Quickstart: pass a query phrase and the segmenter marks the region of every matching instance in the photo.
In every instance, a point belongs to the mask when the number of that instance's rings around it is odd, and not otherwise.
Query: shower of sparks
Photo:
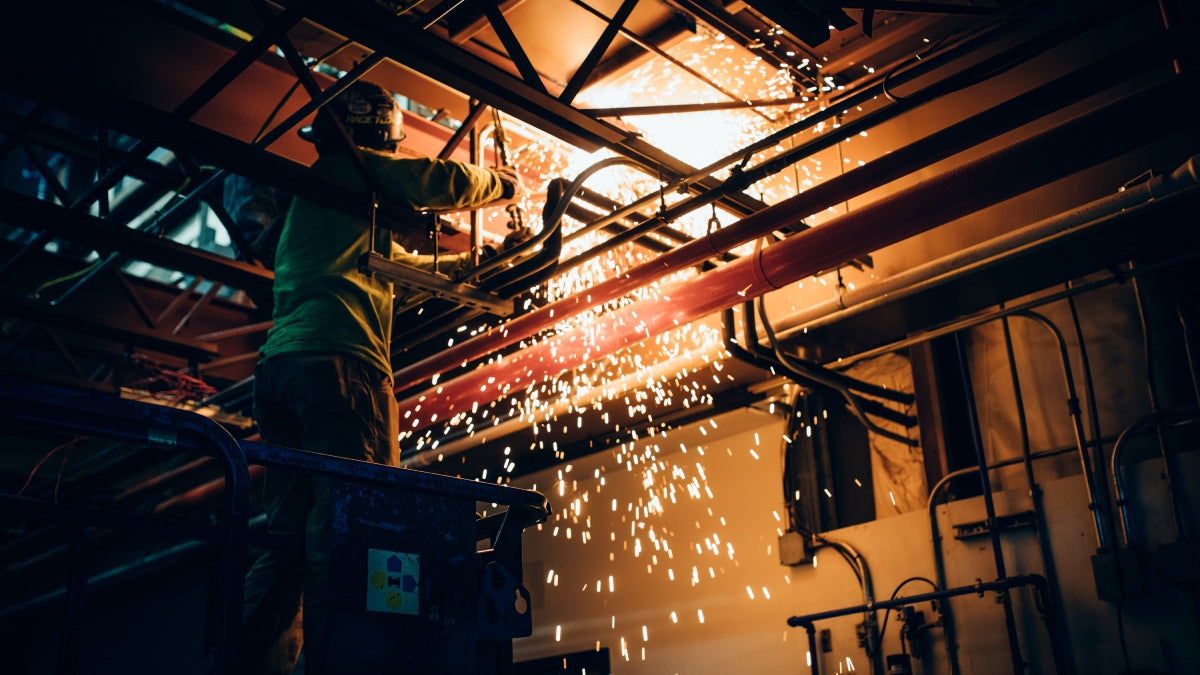
[[[690,446],[671,439],[671,431],[652,420],[654,409],[706,407],[725,386],[736,385],[723,364],[729,357],[719,329],[697,321],[654,335],[633,311],[626,326],[645,339],[617,352],[603,351],[598,318],[662,296],[665,289],[696,277],[699,267],[688,267],[638,289],[623,298],[597,304],[518,344],[526,349],[565,335],[570,341],[555,348],[589,355],[583,366],[532,382],[531,373],[514,375],[511,382],[488,381],[475,403],[437,419],[420,405],[403,412],[401,442],[404,449],[447,451],[445,437],[474,439],[505,423],[533,429],[533,440],[528,447],[505,447],[498,464],[463,478],[508,483],[526,453],[549,453],[558,462],[567,459],[560,438],[599,423],[627,439],[613,446],[601,467],[582,475],[563,464],[546,492],[557,507],[539,528],[565,546],[607,546],[609,561],[627,574],[644,574],[687,593],[724,575],[729,560],[737,567],[734,543],[737,531],[713,511],[715,496],[703,465],[706,449],[722,432],[714,421],[698,425],[704,443]],[[787,107],[631,117],[618,121],[649,142],[695,167],[707,165],[828,106],[838,87],[813,64],[772,64],[706,28],[670,49],[672,56],[743,100],[802,97]],[[584,108],[727,101],[727,97],[666,60],[655,60],[600,90],[582,92],[576,101]],[[659,253],[630,243],[609,250],[552,278],[530,303],[585,297],[591,288],[655,258]],[[573,178],[612,152],[584,153],[524,128],[531,141],[508,149],[512,162],[545,184],[553,177]],[[810,157],[747,188],[746,193],[771,204],[790,197],[863,162],[846,160],[855,135],[840,142],[838,159],[825,155]],[[688,198],[656,177],[622,165],[598,171],[584,183],[587,190],[623,205],[653,194],[655,201],[642,209],[644,216]],[[573,578],[568,568],[548,571],[544,581],[549,592],[610,596],[622,588],[616,576]],[[670,221],[669,226],[693,238],[737,220],[729,212],[704,208]],[[564,217],[564,260],[600,247],[610,236],[602,230],[572,237],[585,223]],[[667,511],[682,502],[709,505],[707,522],[696,521],[695,532],[680,532],[664,524]],[[640,482],[641,492],[629,498],[605,496],[606,473],[626,472]],[[809,136],[805,133],[745,158],[749,168],[790,150]],[[776,453],[779,436],[761,441],[756,432],[753,447],[732,449],[758,460],[761,452]],[[503,327],[474,324],[458,326],[450,345]],[[811,136],[834,131],[858,109],[812,128]],[[536,226],[542,203],[528,194],[521,205]],[[770,600],[768,588],[745,586],[749,601]],[[632,658],[626,637],[616,635],[617,616],[610,625],[624,659]],[[821,420],[815,416],[804,425],[806,437]],[[753,250],[753,241],[733,251],[743,255]],[[730,175],[731,166],[712,174],[720,180]],[[813,215],[813,225],[837,211]],[[696,609],[697,623],[705,623],[704,609]],[[649,629],[641,626],[642,641],[649,644]],[[679,623],[680,613],[671,609],[670,623]],[[562,625],[557,625],[554,641],[562,641]],[[655,234],[659,242],[672,246],[677,243]],[[502,360],[497,354],[484,365]]]

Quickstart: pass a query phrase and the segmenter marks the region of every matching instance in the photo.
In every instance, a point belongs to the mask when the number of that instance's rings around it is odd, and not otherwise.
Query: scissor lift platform
[[[58,587],[7,588],[0,609],[0,623],[21,622],[22,616],[55,612],[61,631],[51,672],[134,672],[126,662],[99,669],[84,631],[105,610],[102,602],[88,602],[89,582],[112,577],[95,567],[96,532],[123,532],[177,546],[180,539],[212,549],[211,599],[195,611],[207,611],[215,672],[233,672],[240,630],[243,576],[248,565],[250,544],[281,545],[264,536],[250,536],[250,465],[285,466],[330,476],[333,488],[333,608],[330,656],[341,672],[418,672],[477,675],[512,672],[512,639],[532,633],[529,599],[521,577],[521,532],[546,518],[546,498],[536,492],[233,439],[227,430],[207,417],[181,409],[122,399],[113,394],[0,376],[0,436],[11,440],[31,434],[102,438],[137,446],[140,452],[206,455],[215,459],[225,478],[220,503],[207,522],[185,521],[99,505],[65,503],[33,495],[0,495],[0,517],[46,523],[74,532]],[[141,648],[136,630],[130,630],[130,650]],[[123,563],[125,578],[137,576]]]

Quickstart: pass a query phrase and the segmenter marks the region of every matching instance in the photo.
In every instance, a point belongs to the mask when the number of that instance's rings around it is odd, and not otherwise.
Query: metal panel
[[[478,575],[475,565],[475,514],[473,501],[402,491],[385,491],[373,486],[337,481],[333,484],[332,605],[330,616],[330,660],[345,672],[389,672],[398,668],[410,672],[445,673],[476,673],[478,660],[475,610]]]

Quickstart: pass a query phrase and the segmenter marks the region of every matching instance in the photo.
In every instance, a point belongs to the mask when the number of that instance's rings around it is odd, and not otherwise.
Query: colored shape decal
[[[414,554],[374,549],[368,549],[366,596],[366,610],[371,611],[417,615],[419,612],[419,556]]]

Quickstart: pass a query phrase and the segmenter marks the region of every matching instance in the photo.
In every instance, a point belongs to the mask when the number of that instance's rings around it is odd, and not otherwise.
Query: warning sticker
[[[368,549],[366,610],[371,611],[417,615],[419,611],[419,555],[413,554],[373,549]]]

